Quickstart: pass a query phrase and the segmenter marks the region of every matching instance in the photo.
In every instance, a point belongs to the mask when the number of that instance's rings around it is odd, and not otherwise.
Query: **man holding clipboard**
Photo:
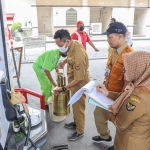
[[[107,62],[105,76],[104,84],[106,84],[105,87],[110,91],[116,92],[116,94],[120,93],[122,90],[125,84],[125,82],[123,70],[124,66],[122,56],[122,54],[128,53],[133,51],[133,49],[126,43],[125,36],[126,32],[126,28],[124,24],[120,22],[116,22],[112,24],[102,35],[107,35],[107,40],[111,48],[109,52],[108,60]],[[94,113],[95,123],[97,130],[99,134],[98,136],[94,136],[92,139],[94,142],[99,143],[108,143],[112,141],[112,137],[110,135],[110,131],[108,127],[108,118],[104,114],[109,112],[99,107],[96,107]],[[100,88],[101,85],[97,85],[97,89]],[[111,150],[110,147],[109,150]],[[113,150],[113,146],[112,149]]]

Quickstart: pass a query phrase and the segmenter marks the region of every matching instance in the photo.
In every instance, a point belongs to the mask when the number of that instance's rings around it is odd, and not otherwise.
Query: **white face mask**
[[[63,53],[68,51],[68,47],[64,47],[66,46],[66,42],[65,45],[61,47],[59,47],[60,52],[64,52]]]

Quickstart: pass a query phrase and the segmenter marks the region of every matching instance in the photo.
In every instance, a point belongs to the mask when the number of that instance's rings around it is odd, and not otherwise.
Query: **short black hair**
[[[111,18],[111,21],[112,19],[115,23],[116,21],[116,19],[115,18]]]
[[[71,40],[71,37],[69,31],[64,29],[59,29],[61,30],[57,30],[54,35],[54,39],[60,38],[60,41],[65,42],[66,42],[67,38],[69,40]]]

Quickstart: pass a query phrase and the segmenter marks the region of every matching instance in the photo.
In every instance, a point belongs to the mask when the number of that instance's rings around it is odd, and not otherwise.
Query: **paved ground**
[[[51,145],[63,143],[68,143],[70,147],[71,150],[108,150],[106,149],[114,143],[107,144],[109,145],[97,144],[93,143],[91,139],[93,136],[97,135],[97,133],[95,125],[93,116],[93,112],[95,108],[95,106],[87,102],[86,109],[86,121],[85,132],[85,136],[78,140],[74,142],[68,142],[67,137],[71,132],[72,134],[73,130],[69,130],[64,128],[64,124],[67,122],[71,122],[72,120],[72,112],[67,116],[65,120],[59,123],[55,123],[50,120],[48,112],[47,115],[47,119],[48,131],[47,142],[41,148],[41,150],[49,150]],[[104,77],[103,75],[105,70],[105,66],[107,59],[103,59],[103,58],[107,58],[107,50],[108,46],[106,41],[102,41],[104,42],[96,42],[94,43],[101,51],[97,53],[95,52],[88,46],[87,52],[89,56],[90,61],[90,65],[89,69],[91,77],[91,80],[93,80],[97,83],[101,83],[102,82]],[[21,75],[20,77],[21,87],[27,88],[34,91],[39,92],[40,92],[40,87],[35,74],[33,71],[32,67],[32,63],[25,63],[27,64],[22,64],[21,69]],[[138,50],[150,50],[150,46],[149,41],[145,40],[143,41],[134,41],[133,43],[135,49]],[[33,97],[29,97],[29,103],[38,107],[39,105],[39,100],[38,100]],[[112,137],[114,138],[115,132],[115,128],[113,124],[109,122],[109,125],[111,132]],[[47,48],[50,48],[56,45],[52,44],[47,44]],[[14,86],[17,87],[17,83],[15,78],[14,81]],[[55,79],[55,72],[53,72],[53,76]],[[34,58],[35,60],[35,56],[31,56]]]
[[[74,142],[68,142],[67,137],[71,132],[72,134],[73,130],[69,130],[64,128],[64,124],[67,122],[71,122],[72,120],[72,112],[67,116],[65,120],[59,123],[55,123],[51,121],[48,112],[47,115],[48,135],[46,144],[40,149],[43,150],[47,150],[51,148],[48,148],[52,145],[63,143],[68,143],[71,148],[71,150],[106,150],[109,145],[104,145],[94,144],[91,139],[93,136],[97,135],[97,131],[96,130],[93,116],[93,112],[95,108],[95,106],[87,102],[86,109],[86,121],[85,132],[85,136],[78,140]],[[21,76],[20,80],[21,84],[22,87],[27,88],[34,91],[40,92],[40,87],[32,68],[32,63],[27,63],[29,64],[22,64],[21,72]],[[102,82],[103,78],[104,70],[106,62],[106,58],[101,60],[90,60],[90,64],[91,80],[95,80],[97,82]],[[29,103],[32,105],[36,105],[38,108],[39,104],[39,101],[33,97],[29,97]],[[109,125],[111,129],[112,136],[114,137],[115,132],[115,128],[111,122]],[[53,72],[53,76],[55,77],[55,72]],[[17,85],[15,81],[15,85],[17,88]]]

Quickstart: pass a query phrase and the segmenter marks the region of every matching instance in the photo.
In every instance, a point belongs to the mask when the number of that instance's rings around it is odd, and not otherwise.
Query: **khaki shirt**
[[[120,47],[117,49],[113,48],[114,52],[113,54],[112,63],[111,61],[112,65],[113,65],[116,59],[121,53],[128,45],[126,42],[125,44],[124,44]]]
[[[72,40],[71,48],[70,46],[69,51],[67,57],[67,69],[68,83],[69,83],[74,80],[83,80],[80,84],[71,88],[70,90],[73,89],[78,89],[85,85],[86,84],[90,81],[89,74],[89,69],[88,71],[89,65],[89,63],[88,56],[84,48],[81,43],[78,43],[80,42],[74,40],[73,42]]]
[[[115,124],[117,131],[116,129],[116,133],[114,145],[115,150],[150,150],[150,91],[148,92],[143,88],[145,87],[137,87],[132,93],[129,98],[127,98],[120,109],[118,114],[117,115],[117,116],[112,115],[111,117],[111,121]]]

